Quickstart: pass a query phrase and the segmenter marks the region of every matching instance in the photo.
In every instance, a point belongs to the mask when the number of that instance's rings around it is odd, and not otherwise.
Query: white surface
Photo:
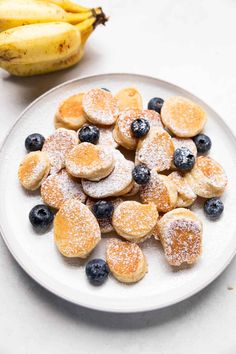
[[[87,54],[79,66],[59,74],[48,75],[41,78],[23,79],[11,78],[1,71],[0,92],[0,139],[2,139],[23,108],[39,95],[57,84],[80,75],[117,71],[136,72],[153,75],[180,85],[202,98],[218,111],[236,132],[235,116],[236,106],[236,68],[235,32],[236,4],[234,0],[181,0],[177,2],[170,0],[140,0],[104,0],[100,3],[111,17],[108,27],[98,29],[88,43]],[[194,297],[175,306],[163,310],[137,315],[115,315],[95,312],[67,303],[50,294],[39,286],[24,273],[12,258],[2,240],[0,240],[0,281],[1,285],[0,300],[0,331],[1,335],[0,352],[5,354],[72,353],[132,353],[136,352],[170,354],[206,353],[215,354],[234,354],[236,346],[235,328],[236,320],[236,290],[227,290],[227,286],[236,287],[236,260],[234,260],[225,272],[211,285]],[[92,0],[91,4],[98,4],[99,1]]]
[[[0,193],[2,201],[0,205],[0,223],[4,237],[11,251],[22,266],[32,277],[49,290],[65,299],[90,308],[113,312],[136,312],[161,308],[178,302],[201,290],[209,283],[222,271],[232,258],[236,250],[236,232],[234,206],[236,202],[236,196],[234,184],[236,177],[236,140],[219,116],[202,102],[198,102],[205,111],[208,117],[205,132],[210,133],[213,144],[210,155],[223,165],[228,177],[228,186],[222,198],[225,203],[224,213],[218,222],[212,222],[205,217],[202,209],[202,203],[195,203],[192,208],[203,222],[203,250],[201,258],[194,266],[179,270],[169,266],[165,259],[162,248],[159,243],[151,239],[140,245],[148,261],[148,272],[142,281],[129,286],[119,283],[112,277],[102,286],[98,288],[91,286],[86,278],[84,268],[85,262],[78,260],[67,260],[59,254],[53,241],[53,230],[40,236],[35,233],[28,221],[28,213],[33,206],[42,202],[39,193],[28,193],[20,187],[17,177],[19,163],[25,155],[24,138],[33,132],[39,132],[46,137],[55,131],[53,117],[60,102],[80,91],[85,92],[94,87],[108,87],[113,93],[118,92],[124,85],[139,87],[145,107],[150,98],[158,95],[164,99],[168,97],[182,95],[198,103],[197,98],[175,86],[159,80],[143,76],[124,74],[111,74],[94,76],[70,82],[60,86],[48,92],[27,108],[9,135],[0,154]],[[88,259],[104,258],[106,241],[104,237]],[[226,141],[224,145],[218,143],[222,140]],[[221,238],[226,228],[228,232]]]

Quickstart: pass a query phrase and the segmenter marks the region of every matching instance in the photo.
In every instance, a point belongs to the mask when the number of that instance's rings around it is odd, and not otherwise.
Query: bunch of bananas
[[[98,24],[105,24],[107,19],[101,8],[96,8],[92,9],[83,7],[69,0],[0,0],[0,67],[17,76],[29,76],[51,72],[67,68],[79,62],[84,52],[84,46],[87,39]]]

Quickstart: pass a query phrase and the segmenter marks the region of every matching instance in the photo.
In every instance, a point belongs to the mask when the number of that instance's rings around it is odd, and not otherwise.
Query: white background
[[[99,0],[87,2],[92,6],[102,5],[110,20],[105,28],[98,28],[88,42],[86,54],[82,62],[75,68],[42,77],[26,78],[14,78],[0,70],[0,140],[1,142],[21,111],[33,100],[41,94],[58,84],[76,77],[109,72],[132,72],[151,75],[170,81],[194,93],[211,105],[228,123],[236,134],[236,0],[178,0]],[[54,296],[39,286],[24,273],[11,256],[1,238],[0,240],[0,354],[7,354],[92,353],[140,353],[177,354],[232,354],[236,353],[236,338],[235,334],[236,316],[236,258],[218,279],[199,294],[179,304],[163,310],[140,314],[124,315],[102,313],[88,310],[68,303]]]

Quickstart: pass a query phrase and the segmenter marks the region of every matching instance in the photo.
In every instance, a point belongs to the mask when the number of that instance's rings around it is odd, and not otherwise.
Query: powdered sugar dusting
[[[144,257],[142,252],[139,246],[135,243],[123,242],[116,239],[112,239],[107,242],[107,261],[109,266],[112,271],[121,275],[125,274],[135,273]]]
[[[99,241],[101,237],[99,226],[96,219],[90,210],[82,203],[75,199],[70,199],[65,202],[57,214],[55,218],[54,225],[55,236],[56,242],[60,250],[65,256],[72,257],[78,256],[83,258],[83,257],[87,256],[96,245]]]
[[[164,103],[161,112],[163,124],[175,134],[180,137],[190,137],[195,135],[200,132],[203,128],[206,121],[206,117],[205,113],[202,108],[193,102],[186,98],[178,96],[174,96],[167,99]]]
[[[125,236],[138,237],[138,238],[143,237],[147,235],[151,232],[155,225],[158,217],[158,213],[154,204],[144,205],[135,201],[125,201],[118,206],[114,212],[113,217],[113,224],[116,230],[121,236]]]
[[[176,201],[172,199],[171,193],[174,193],[174,197],[177,196],[177,190],[175,190],[175,186],[173,186],[174,190],[172,192],[170,189],[170,182],[167,176],[159,175],[156,170],[152,169],[151,172],[151,176],[149,182],[145,185],[140,187],[140,197],[142,202],[145,203],[153,202],[156,206],[158,211],[166,212],[174,208]]]
[[[153,127],[158,127],[163,128],[163,124],[162,123],[160,114],[153,110],[143,110],[142,113],[142,118],[147,119],[149,121],[151,129]]]
[[[49,171],[49,163],[46,155],[40,151],[36,151],[38,152],[32,152],[25,156],[25,157],[20,165],[18,173],[19,179],[24,187],[28,189],[33,189],[34,187],[39,185],[47,175]]]
[[[103,198],[111,196],[118,195],[118,193],[123,191],[132,181],[132,171],[134,166],[133,162],[126,160],[122,154],[118,151],[114,149],[115,165],[114,169],[109,176],[97,182],[93,181],[82,180],[82,185],[84,192],[88,195],[93,198]]]
[[[75,198],[82,202],[85,202],[86,196],[83,191],[81,184],[70,177],[66,171],[67,170],[63,170],[57,174],[49,176],[42,185],[41,190],[41,194],[44,202],[52,207],[59,209],[63,203],[67,200],[71,198]]]
[[[208,156],[198,156],[196,164],[196,168],[199,168],[210,183],[213,187],[220,188],[225,188],[225,187],[227,183],[227,178],[225,173],[223,169],[220,165],[220,164]]]
[[[100,133],[99,142],[98,140],[98,145],[106,146],[108,147],[117,148],[118,146],[118,144],[113,137],[113,126],[109,127],[99,127]]]
[[[155,168],[158,171],[162,171],[170,169],[171,163],[173,158],[174,148],[170,135],[166,131],[161,128],[153,128],[146,137],[142,140],[140,140],[136,154],[136,163],[142,163],[146,165],[151,169]]]
[[[138,139],[133,136],[131,129],[131,125],[133,121],[139,118],[141,118],[141,110],[137,109],[127,109],[120,114],[117,120],[116,126],[118,130],[118,134],[120,138],[124,144],[124,147],[127,143],[127,147],[134,148],[135,148],[136,145],[138,141]]]
[[[64,166],[65,168],[65,158],[67,154],[74,146],[78,144],[78,138],[75,132],[71,130],[68,130],[63,128],[59,128],[51,135],[45,140],[42,151],[46,152],[49,158],[49,159],[51,166],[51,174],[59,172]]]
[[[183,207],[191,205],[195,200],[197,197],[187,180],[181,173],[176,171],[167,176],[172,180],[175,185],[177,189],[178,193],[177,207]]]
[[[200,256],[201,252],[201,222],[195,221],[185,218],[173,218],[175,219],[165,226],[165,230],[161,235],[161,240],[163,244],[164,248],[165,254],[170,264],[178,266],[185,262],[190,264],[196,261],[196,259]]]
[[[113,97],[111,93],[106,91],[102,89],[92,89],[84,95],[82,105],[83,103],[83,108],[90,120],[94,122],[100,124],[109,125],[113,125],[119,112],[118,107],[117,100]]]
[[[84,178],[92,179],[93,176],[97,178],[97,174],[102,173],[104,174],[106,169],[108,172],[107,173],[108,175],[113,167],[114,162],[113,153],[113,149],[104,148],[103,146],[97,146],[87,142],[83,142],[72,149],[68,154],[66,158],[66,167],[70,173],[74,176]]]

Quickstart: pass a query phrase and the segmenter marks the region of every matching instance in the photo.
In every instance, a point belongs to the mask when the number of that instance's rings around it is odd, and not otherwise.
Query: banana
[[[84,45],[87,39],[97,25],[106,22],[106,17],[100,8],[94,16],[76,25],[74,25],[64,22],[53,22],[27,25],[13,28],[0,33],[0,67],[6,70],[10,73],[17,76],[29,76],[61,70],[69,67],[79,62],[84,53]]]
[[[88,11],[79,13],[73,13],[67,12],[60,7],[52,3],[46,1],[38,0],[0,0],[0,31],[2,31],[19,26],[23,25],[27,25],[35,23],[57,22],[58,21],[63,22],[67,22],[73,24],[81,22],[93,16],[93,9],[89,9]]]
[[[77,4],[71,1],[67,0],[45,0],[43,1],[53,3],[59,6],[65,10],[71,12],[86,12],[90,10],[90,8],[87,8]]]

